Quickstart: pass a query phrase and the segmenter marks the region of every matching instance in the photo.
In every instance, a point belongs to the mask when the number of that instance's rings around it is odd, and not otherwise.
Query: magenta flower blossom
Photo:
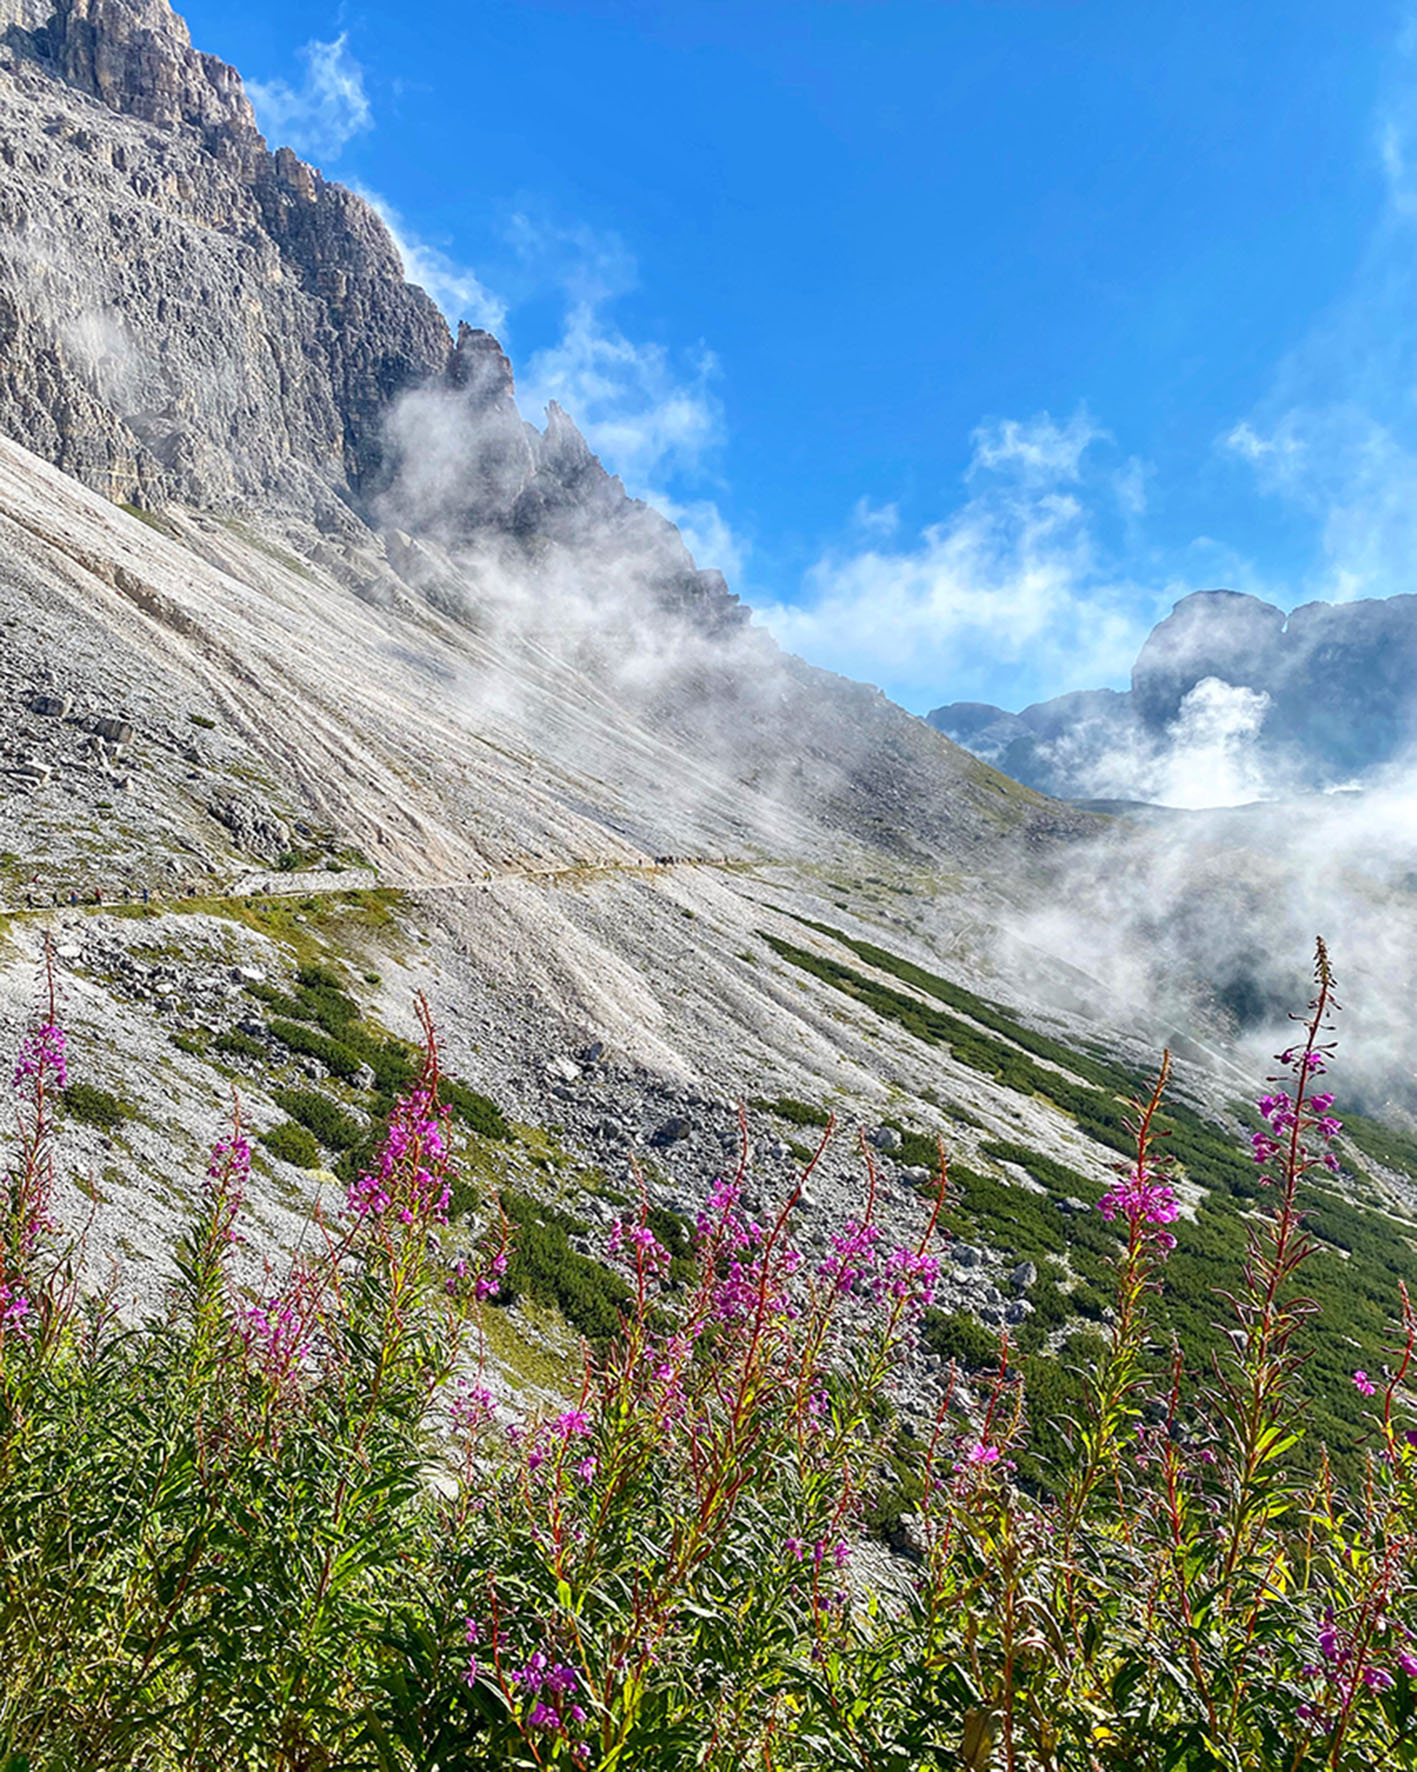
[[[218,1141],[211,1149],[206,1175],[212,1181],[232,1180],[238,1184],[244,1183],[249,1177],[252,1158],[252,1151],[249,1143],[240,1133],[234,1133]]]
[[[55,1022],[47,1022],[27,1032],[22,1042],[13,1080],[13,1087],[18,1090],[30,1082],[43,1079],[47,1086],[61,1090],[67,1087],[66,1034]]]
[[[1352,1381],[1359,1393],[1365,1396],[1371,1396],[1375,1393],[1376,1387],[1364,1370],[1360,1369],[1353,1372]]]
[[[564,1412],[553,1420],[550,1426],[551,1434],[564,1441],[589,1434],[591,1430],[591,1422],[589,1416],[581,1409],[572,1409]]]
[[[966,1462],[977,1465],[986,1465],[996,1463],[1001,1455],[998,1447],[982,1442],[976,1442],[967,1449]]]
[[[248,1348],[259,1355],[268,1372],[285,1372],[302,1361],[307,1350],[307,1342],[302,1336],[299,1318],[291,1300],[274,1296],[264,1304],[251,1306],[245,1313],[240,1333]]]
[[[1163,1228],[1177,1218],[1179,1209],[1174,1189],[1152,1172],[1133,1166],[1124,1177],[1118,1179],[1098,1203],[1098,1211],[1110,1223],[1119,1216],[1125,1219],[1133,1231],[1138,1231],[1164,1255],[1175,1248],[1175,1237]]]
[[[14,1330],[24,1336],[26,1328],[26,1321],[33,1313],[29,1298],[16,1286],[0,1280],[0,1342],[7,1331]]]
[[[474,1293],[477,1300],[481,1302],[496,1298],[500,1292],[500,1281],[506,1270],[508,1257],[505,1251],[499,1251],[493,1258],[485,1271],[475,1282]]]
[[[415,1219],[443,1223],[451,1196],[447,1180],[450,1158],[446,1130],[450,1109],[436,1106],[430,1091],[420,1086],[397,1103],[373,1172],[363,1173],[347,1192],[347,1209],[356,1219],[381,1218],[394,1208],[401,1223],[411,1226]]]
[[[493,1418],[494,1400],[491,1392],[486,1386],[470,1384],[465,1380],[459,1380],[449,1408],[451,1425],[454,1431],[468,1436]]]
[[[1396,1658],[1397,1664],[1403,1673],[1410,1678],[1417,1675],[1417,1657],[1405,1650],[1399,1652]]]
[[[1383,1690],[1390,1689],[1395,1683],[1391,1674],[1385,1669],[1371,1665],[1364,1668],[1362,1677],[1365,1685],[1374,1690]]]
[[[874,1261],[874,1245],[880,1234],[876,1226],[851,1219],[840,1232],[832,1233],[830,1240],[834,1253],[819,1264],[818,1273],[844,1289],[848,1289],[858,1280],[864,1278]]]
[[[873,1283],[873,1290],[878,1301],[885,1299],[904,1304],[906,1316],[914,1316],[924,1311],[933,1301],[938,1280],[940,1265],[938,1259],[899,1246],[890,1253]]]
[[[633,1271],[643,1267],[651,1276],[668,1270],[671,1258],[669,1252],[647,1226],[618,1220],[611,1227],[605,1245],[607,1255],[620,1261]]]

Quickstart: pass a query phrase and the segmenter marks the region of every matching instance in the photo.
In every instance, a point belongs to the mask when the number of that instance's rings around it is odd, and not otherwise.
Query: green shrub
[[[233,1028],[218,1034],[211,1043],[211,1048],[214,1052],[233,1057],[262,1062],[268,1057],[266,1048],[262,1042],[238,1029]]]
[[[135,1116],[136,1110],[113,1093],[93,1085],[81,1082],[70,1085],[63,1093],[64,1108],[72,1118],[106,1132],[115,1131],[128,1120]]]
[[[353,1147],[367,1136],[366,1124],[346,1113],[328,1097],[314,1090],[283,1089],[272,1091],[273,1099],[292,1119],[307,1129],[326,1147],[334,1151],[344,1151]]]
[[[347,1043],[332,1039],[302,1024],[277,1018],[269,1023],[271,1034],[282,1042],[290,1051],[315,1058],[321,1062],[331,1074],[350,1082],[358,1080],[363,1060]]]
[[[826,1127],[831,1117],[827,1110],[792,1098],[780,1097],[772,1100],[760,1100],[752,1104],[760,1110],[768,1112],[789,1123],[801,1127],[809,1126]]]
[[[511,1136],[511,1128],[498,1106],[488,1097],[453,1078],[439,1077],[439,1097],[452,1109],[455,1116],[471,1131],[488,1139],[505,1140]]]
[[[261,1141],[277,1158],[303,1169],[310,1170],[321,1167],[320,1151],[315,1138],[305,1126],[288,1121],[277,1125],[261,1135]]]
[[[955,1362],[965,1370],[973,1371],[997,1368],[999,1361],[999,1338],[970,1316],[960,1313],[946,1313],[933,1306],[923,1314],[921,1344],[931,1353]]]
[[[503,1301],[510,1304],[523,1295],[558,1308],[565,1319],[594,1345],[604,1348],[616,1332],[632,1294],[619,1276],[570,1247],[568,1236],[589,1232],[587,1223],[516,1190],[503,1190],[501,1204],[514,1229],[514,1241],[501,1291]]]

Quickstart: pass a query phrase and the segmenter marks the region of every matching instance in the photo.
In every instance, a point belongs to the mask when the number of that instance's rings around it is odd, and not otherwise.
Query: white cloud
[[[1060,428],[1045,414],[1027,422],[1006,421],[979,428],[968,479],[977,488],[952,516],[925,529],[912,547],[828,553],[810,570],[801,602],[762,607],[757,614],[782,645],[847,674],[879,681],[922,705],[972,697],[1003,664],[1029,664],[1029,679],[1016,701],[1029,701],[1035,672],[1047,677],[1047,690],[1110,680],[1129,666],[1160,601],[1109,571],[1095,537],[1092,511],[1076,489],[1085,448],[1104,435],[1082,414]],[[984,471],[999,476],[993,484],[976,484]]]
[[[664,345],[631,341],[597,304],[579,300],[568,311],[561,340],[532,356],[519,379],[525,408],[535,411],[554,400],[570,414],[607,466],[622,477],[634,492],[642,492],[663,476],[699,468],[706,452],[722,440],[720,412],[710,387],[717,368],[712,354],[701,347],[681,369]]]
[[[984,471],[1006,471],[1034,483],[1078,480],[1084,451],[1093,443],[1107,439],[1108,433],[1094,426],[1085,409],[1081,409],[1063,426],[1059,427],[1046,411],[1028,420],[992,420],[977,427],[972,436],[974,451],[970,469],[971,476]]]
[[[269,82],[246,81],[246,90],[255,110],[260,128],[273,145],[289,145],[306,158],[324,162],[334,161],[353,136],[372,127],[373,115],[364,87],[362,67],[349,53],[346,32],[329,42],[311,41],[300,52],[305,65],[304,81],[297,89],[279,77]]]
[[[387,227],[402,261],[406,280],[423,288],[453,324],[465,319],[469,324],[496,332],[506,323],[507,303],[484,286],[472,270],[455,262],[444,250],[419,238],[396,209],[377,193],[356,184],[355,189],[371,204]]]
[[[692,499],[682,502],[667,494],[650,492],[647,501],[676,525],[698,566],[720,570],[733,588],[742,584],[748,551],[747,545],[731,528],[715,501],[708,499]]]
[[[899,506],[893,502],[874,507],[867,497],[863,496],[857,500],[852,512],[852,522],[859,531],[888,538],[898,532],[900,524]]]

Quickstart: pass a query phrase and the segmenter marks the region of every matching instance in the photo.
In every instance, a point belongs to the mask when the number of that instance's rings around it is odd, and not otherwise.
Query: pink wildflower
[[[42,1080],[50,1087],[62,1090],[67,1087],[66,1035],[61,1027],[51,1021],[30,1030],[23,1039],[13,1079],[13,1087],[18,1090],[28,1082]]]

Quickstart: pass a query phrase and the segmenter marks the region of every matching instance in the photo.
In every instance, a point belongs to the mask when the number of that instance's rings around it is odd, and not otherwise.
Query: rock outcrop
[[[985,703],[953,703],[930,712],[929,724],[1013,777],[1043,792],[1067,798],[1124,797],[1130,772],[1136,798],[1179,745],[1224,743],[1224,726],[1195,719],[1198,695],[1243,711],[1242,733],[1254,780],[1280,791],[1331,787],[1362,779],[1408,755],[1417,736],[1417,596],[1303,605],[1290,613],[1250,595],[1218,589],[1189,595],[1152,631],[1136,659],[1129,692],[1084,690],[1032,705],[1015,714]]]
[[[268,151],[234,69],[192,49],[184,24],[159,0],[0,0],[0,428],[115,500],[176,500],[212,508],[259,502],[341,526],[343,509],[379,471],[386,411],[401,390],[443,373],[453,344],[442,316],[427,295],[406,283],[389,233],[367,203],[300,162],[289,149]]]

